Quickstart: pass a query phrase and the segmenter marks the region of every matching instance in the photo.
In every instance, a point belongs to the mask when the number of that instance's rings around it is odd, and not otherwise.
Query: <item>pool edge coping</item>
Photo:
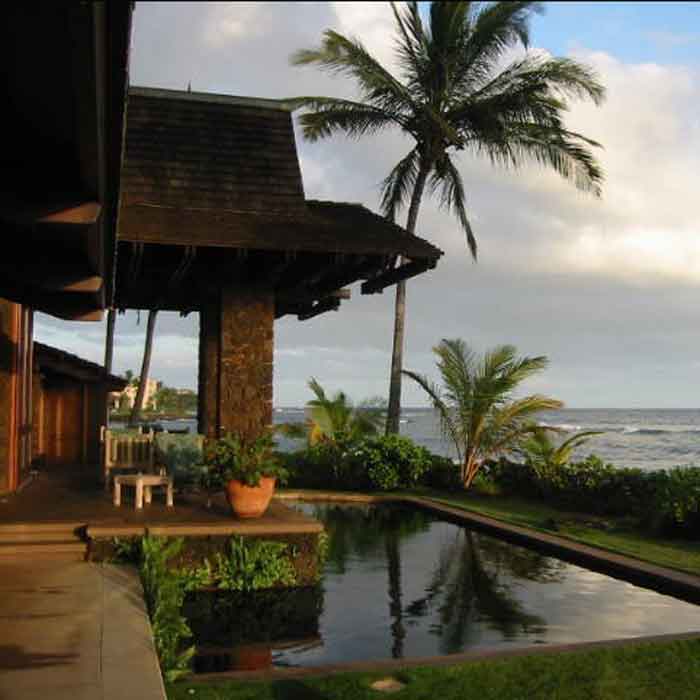
[[[558,654],[622,648],[641,645],[667,643],[678,641],[690,641],[700,639],[700,631],[663,635],[658,635],[606,640],[547,645],[536,645],[511,649],[484,649],[454,654],[398,659],[386,659],[371,661],[360,661],[314,667],[276,667],[259,670],[239,671],[231,671],[203,674],[194,674],[179,681],[183,684],[218,683],[229,681],[270,681],[331,676],[355,673],[373,673],[396,672],[423,667],[449,667],[481,662],[495,662],[512,658]]]

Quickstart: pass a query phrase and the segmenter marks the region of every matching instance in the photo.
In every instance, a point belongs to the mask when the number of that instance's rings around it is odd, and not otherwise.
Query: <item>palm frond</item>
[[[420,168],[420,155],[418,149],[414,148],[403,158],[396,165],[382,183],[381,204],[381,210],[390,221],[395,221],[397,212],[410,200]]]
[[[464,443],[462,436],[448,405],[442,399],[439,387],[431,382],[425,377],[409,370],[402,370],[402,374],[408,377],[414,381],[427,393],[430,398],[434,408],[438,411],[442,430],[446,437],[450,438],[455,446],[460,461],[463,459]]]
[[[477,242],[466,211],[466,198],[463,181],[461,175],[447,153],[438,162],[433,172],[431,184],[434,189],[441,188],[441,199],[440,204],[454,214],[458,220],[465,234],[468,247],[473,259],[477,260]]]
[[[471,21],[468,36],[455,67],[455,87],[458,91],[475,89],[492,75],[494,65],[507,49],[520,45],[527,49],[530,42],[529,25],[532,15],[542,11],[542,4],[538,2],[519,2],[503,1],[484,6]]]
[[[312,142],[342,132],[353,138],[357,138],[374,133],[388,126],[396,126],[405,127],[407,122],[399,115],[385,111],[373,106],[345,99],[310,96],[287,100],[293,105],[294,109],[305,108],[309,110],[301,115],[300,120],[305,138]]]
[[[334,74],[344,74],[354,79],[362,91],[364,101],[382,109],[397,111],[405,111],[414,105],[411,95],[404,85],[399,81],[368,52],[359,40],[348,38],[332,30],[325,30],[320,48],[297,51],[291,58],[292,65],[300,66],[314,64],[325,70]]]

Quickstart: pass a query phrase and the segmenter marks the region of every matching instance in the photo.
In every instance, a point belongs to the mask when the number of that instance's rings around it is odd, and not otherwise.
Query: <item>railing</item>
[[[105,489],[109,489],[110,483],[110,471],[114,469],[125,469],[150,473],[154,473],[156,447],[153,430],[145,434],[128,434],[114,433],[102,426],[101,431],[103,473]]]

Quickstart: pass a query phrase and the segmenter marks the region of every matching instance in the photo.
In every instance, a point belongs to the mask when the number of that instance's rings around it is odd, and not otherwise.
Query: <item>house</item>
[[[133,408],[138,390],[138,386],[133,384],[128,384],[122,391],[110,393],[110,408],[117,410],[126,405],[129,409]],[[149,377],[146,383],[143,400],[143,406],[148,410],[158,410],[156,395],[158,388],[158,381]]]
[[[106,308],[175,310],[200,313],[199,392],[199,431],[211,438],[227,430],[254,435],[272,422],[274,320],[290,313],[302,321],[336,309],[351,295],[346,286],[362,280],[361,292],[371,294],[435,267],[442,251],[358,204],[310,200],[305,197],[289,105],[276,100],[135,87],[126,90],[131,7],[130,3],[59,3],[10,7],[0,43],[9,72],[7,152],[2,166],[14,189],[0,198],[0,222],[7,241],[0,272],[0,491],[14,491],[27,476],[34,457],[37,425],[33,422],[33,311],[39,310],[59,318],[86,321],[101,319]]]
[[[113,296],[117,220],[132,3],[59,3],[14,3],[6,9],[0,29],[0,54],[4,68],[4,147],[0,168],[4,185],[0,203],[0,226],[5,243],[0,264],[0,492],[15,491],[29,475],[38,426],[34,425],[33,386],[34,379],[33,314],[36,309],[62,319],[90,321],[101,319]]]
[[[101,453],[101,427],[107,425],[108,393],[125,388],[126,380],[109,374],[102,366],[82,359],[59,349],[35,342],[34,349],[32,405],[33,413],[32,448],[33,460],[37,466],[48,469],[79,466],[85,470],[100,463]]]

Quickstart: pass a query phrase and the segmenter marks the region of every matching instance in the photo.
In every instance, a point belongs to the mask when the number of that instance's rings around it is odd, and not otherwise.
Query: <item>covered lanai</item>
[[[303,320],[337,308],[350,293],[346,286],[362,279],[361,293],[370,294],[435,267],[442,251],[358,204],[306,200],[298,160],[290,107],[281,101],[146,88],[130,88],[118,229],[117,267],[114,306],[123,309],[153,309],[200,313],[199,432],[214,437],[227,430],[253,435],[272,422],[273,320],[291,313]]]

